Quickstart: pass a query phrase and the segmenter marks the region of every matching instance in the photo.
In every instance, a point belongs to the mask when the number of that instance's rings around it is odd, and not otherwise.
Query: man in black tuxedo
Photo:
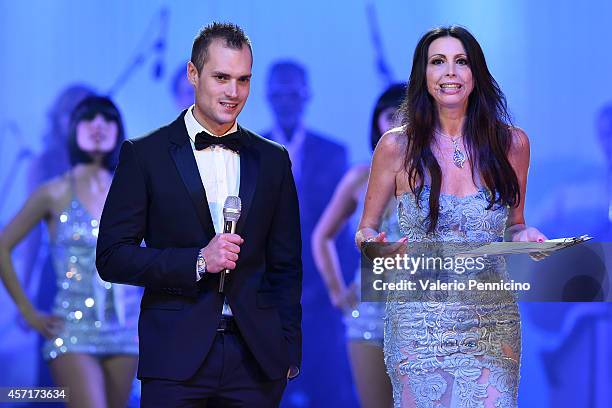
[[[269,131],[262,132],[263,136],[284,145],[289,152],[298,193],[303,247],[303,299],[304,356],[303,373],[298,380],[288,387],[286,400],[307,401],[306,406],[325,406],[354,405],[350,370],[345,354],[344,329],[335,309],[330,304],[325,286],[316,268],[312,254],[311,241],[313,230],[332,197],[337,185],[347,170],[347,153],[344,146],[325,135],[311,129],[305,122],[304,115],[311,96],[307,69],[299,62],[292,60],[278,60],[271,65],[268,71],[266,94],[274,119],[274,124]],[[354,249],[353,235],[348,228],[343,228],[339,233],[336,241],[343,271],[348,271],[351,280],[357,267],[358,252]]]
[[[138,377],[142,382],[142,405],[146,407],[238,406],[271,407],[278,405],[287,380],[297,375],[301,361],[301,245],[298,201],[288,153],[284,148],[238,125],[236,120],[249,95],[252,61],[251,44],[241,28],[233,24],[213,23],[203,29],[195,39],[187,71],[189,80],[195,89],[195,103],[173,122],[138,140],[126,141],[122,147],[119,162],[104,209],[99,232],[96,265],[103,279],[113,282],[145,286],[139,325],[140,353]],[[239,195],[243,204],[235,234],[223,233],[223,206],[226,196]],[[229,269],[223,293],[219,293],[219,271]]]

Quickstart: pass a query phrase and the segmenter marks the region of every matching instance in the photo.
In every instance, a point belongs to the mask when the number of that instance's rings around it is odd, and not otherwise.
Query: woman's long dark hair
[[[396,112],[401,105],[406,92],[406,83],[396,83],[389,86],[379,97],[376,103],[372,117],[371,122],[370,143],[372,151],[374,151],[384,132],[379,127],[378,121],[381,114],[388,108],[393,108]]]
[[[424,185],[426,171],[431,179],[429,203],[429,231],[433,232],[437,225],[439,214],[439,201],[442,178],[441,169],[431,149],[435,130],[439,123],[438,112],[432,96],[428,92],[426,77],[429,46],[435,39],[442,37],[453,37],[461,41],[466,52],[474,83],[474,88],[469,97],[463,133],[467,151],[472,163],[472,179],[475,180],[475,172],[479,172],[482,180],[490,193],[488,210],[496,203],[512,206],[517,206],[521,199],[518,179],[507,157],[512,141],[512,128],[505,97],[497,83],[488,70],[482,49],[472,34],[464,28],[459,26],[433,28],[422,37],[416,47],[405,100],[400,108],[400,115],[407,139],[404,166],[408,174],[410,188],[417,198],[417,204]]]

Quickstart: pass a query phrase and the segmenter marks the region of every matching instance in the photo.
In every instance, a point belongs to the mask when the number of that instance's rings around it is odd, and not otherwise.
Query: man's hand
[[[239,235],[227,233],[216,234],[214,238],[210,241],[208,245],[200,250],[206,262],[206,273],[218,273],[223,270],[226,269],[232,270],[236,268],[236,263],[240,250],[240,246],[244,241]]]
[[[290,366],[287,373],[287,379],[290,380],[294,378],[298,375],[300,371],[298,367],[294,366]]]

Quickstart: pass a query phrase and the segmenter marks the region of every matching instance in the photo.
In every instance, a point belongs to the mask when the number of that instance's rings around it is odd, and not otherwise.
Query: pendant
[[[463,165],[466,159],[464,153],[459,149],[458,144],[456,140],[452,140],[453,144],[454,144],[453,161],[455,165],[459,168],[463,168]]]

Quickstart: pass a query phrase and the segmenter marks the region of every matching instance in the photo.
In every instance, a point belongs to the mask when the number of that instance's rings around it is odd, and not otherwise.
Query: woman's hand
[[[370,260],[379,257],[386,257],[405,253],[407,238],[403,237],[396,242],[389,242],[387,238],[386,233],[383,231],[374,236],[369,238],[365,241],[362,249],[364,253]]]
[[[536,228],[532,227],[526,227],[512,235],[512,242],[544,242],[548,238]]]
[[[358,298],[357,287],[354,281],[353,283],[347,287],[345,287],[339,291],[330,293],[330,299],[333,306],[341,310],[351,310],[356,308],[358,304]]]
[[[548,238],[536,228],[532,227],[527,227],[513,234],[512,239],[513,242],[544,242]],[[549,256],[551,254],[547,252],[533,252],[528,255],[535,261],[539,261]]]
[[[34,309],[34,310],[23,314],[24,318],[31,327],[37,331],[43,336],[48,339],[51,339],[58,336],[62,329],[63,329],[64,323],[63,319],[59,316],[49,315]]]
[[[368,244],[370,242],[383,243],[388,242],[386,235],[386,232],[382,231],[375,236],[371,237],[367,240]]]

